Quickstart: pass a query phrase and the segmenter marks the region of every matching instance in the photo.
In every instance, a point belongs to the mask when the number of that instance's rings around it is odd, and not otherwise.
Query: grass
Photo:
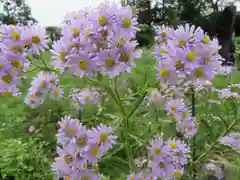
[[[37,71],[27,73],[20,87],[23,96],[15,97],[0,97],[1,108],[0,121],[0,173],[3,179],[8,176],[8,178],[14,177],[18,180],[26,179],[43,180],[49,180],[53,179],[50,169],[50,166],[55,156],[56,144],[55,136],[57,129],[56,121],[62,116],[68,114],[79,118],[89,127],[102,123],[112,124],[119,127],[122,131],[118,133],[118,143],[111,152],[104,157],[100,164],[101,171],[105,174],[107,179],[115,179],[122,176],[121,180],[129,172],[128,163],[124,149],[125,140],[124,135],[125,131],[120,120],[121,111],[111,98],[106,97],[103,109],[99,107],[87,106],[81,114],[72,107],[71,103],[67,98],[60,101],[55,101],[47,99],[44,104],[35,110],[31,110],[26,107],[24,103],[24,99],[30,86],[30,83]],[[148,107],[141,105],[137,111],[129,118],[128,141],[130,147],[131,153],[134,159],[145,155],[148,142],[152,137],[163,130],[166,138],[173,137],[175,129],[174,124],[167,118],[161,109],[157,109],[153,107]],[[127,74],[118,79],[117,86],[120,93],[120,98],[125,99],[126,113],[129,114],[132,110],[135,103],[135,99],[141,100],[141,95],[137,92],[141,92],[145,89],[157,88],[159,86],[155,76],[154,66],[155,62],[149,52],[146,49],[142,58],[137,60],[137,67],[133,70],[132,74]],[[200,127],[202,134],[197,137],[199,149],[199,153],[206,148],[206,144],[210,144],[213,139],[218,137],[219,133],[224,129],[220,122],[215,122],[208,118]],[[197,111],[199,114],[214,113],[218,116],[233,118],[237,114],[231,114],[227,117],[225,112],[234,110],[232,104],[228,102],[224,103],[219,107],[213,106],[206,110],[206,101],[208,97],[202,96],[198,102]],[[240,179],[240,156],[233,157],[229,154],[231,161],[224,159],[220,159],[229,167],[227,171],[227,179],[232,180],[236,180]],[[90,87],[84,81],[69,75],[63,75],[60,82],[67,95],[71,88],[77,88]],[[239,72],[234,72],[230,78],[220,77],[214,78],[214,86],[217,88],[225,88],[231,83],[240,83]],[[50,62],[50,57],[49,53],[44,53],[43,58],[46,62]],[[28,133],[27,128],[32,125],[37,129],[32,133]],[[122,83],[125,78],[126,86],[130,88],[131,92],[127,92]]]

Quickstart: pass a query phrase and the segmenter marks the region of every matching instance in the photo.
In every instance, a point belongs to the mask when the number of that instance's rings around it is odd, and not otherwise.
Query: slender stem
[[[196,174],[197,176],[197,171],[196,164],[194,163],[196,159],[196,136],[194,136],[192,140],[192,159],[193,163],[192,164],[192,176],[193,180],[197,180]],[[191,97],[192,103],[192,117],[195,118],[196,114],[196,101],[195,92],[193,88],[192,89],[192,99]]]
[[[124,117],[126,117],[126,115],[124,107],[122,103],[122,101],[118,92],[117,81],[117,77],[115,77],[114,82],[114,89],[116,96],[117,99],[119,103],[119,106]]]
[[[203,153],[196,159],[194,163],[196,164],[203,158],[208,155],[208,154],[211,150],[215,148],[215,147],[218,143],[218,139],[220,138],[217,138],[208,149],[205,150],[204,153]],[[227,135],[232,129],[235,125],[237,121],[235,120],[233,120],[233,121],[228,127],[219,137],[221,137]]]

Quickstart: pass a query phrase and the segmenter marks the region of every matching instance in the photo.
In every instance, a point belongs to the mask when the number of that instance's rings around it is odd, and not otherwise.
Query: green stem
[[[202,159],[206,156],[207,156],[210,151],[215,148],[215,147],[218,143],[218,139],[223,136],[227,135],[232,129],[235,125],[237,121],[235,120],[233,120],[233,121],[228,127],[219,137],[219,138],[216,139],[209,148],[204,151],[204,153],[203,153],[195,160],[194,164],[196,164]]]
[[[194,163],[196,159],[196,136],[194,136],[192,140],[192,162],[193,160],[192,167],[192,176],[193,180],[196,180],[197,179],[196,174],[197,176],[197,171],[196,164]],[[191,97],[192,103],[192,117],[195,118],[196,114],[196,101],[195,92],[193,88],[192,90],[192,99]]]
[[[116,96],[117,99],[119,103],[119,106],[124,117],[126,116],[125,110],[124,107],[122,103],[122,101],[118,92],[117,83],[117,76],[114,80],[114,89]]]

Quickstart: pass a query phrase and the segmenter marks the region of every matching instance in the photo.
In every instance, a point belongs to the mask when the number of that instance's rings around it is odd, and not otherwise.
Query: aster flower
[[[166,142],[168,150],[167,153],[170,159],[171,157],[172,161],[173,162],[176,164],[184,165],[187,164],[188,160],[188,155],[190,151],[190,148],[183,142],[179,140],[173,139],[171,140],[169,140]]]
[[[227,136],[221,137],[220,141],[221,143],[222,144],[226,146],[229,146],[230,147],[238,152],[240,152],[240,133],[236,132],[232,132],[234,133],[231,133]]]
[[[176,114],[182,111],[185,107],[185,105],[182,99],[171,99],[167,102],[166,109],[169,114]]]
[[[57,124],[59,124],[60,128],[58,131],[58,134],[56,135],[60,144],[64,145],[68,144],[71,140],[73,138],[77,135],[78,129],[80,124],[79,120],[75,119],[73,119],[69,116],[64,116],[66,117],[61,118],[61,121]]]
[[[163,97],[159,91],[157,90],[159,89],[153,89],[150,93],[148,97],[148,101],[150,105],[153,104],[158,105],[162,103],[163,103]]]
[[[160,159],[156,160],[158,161],[150,161],[149,166],[149,168],[151,168],[153,176],[154,176],[158,177],[162,179],[166,179],[170,178],[174,169],[174,167],[168,159],[164,158]]]
[[[60,100],[58,99],[62,98],[64,92],[62,91],[64,90],[58,87],[52,87],[50,93],[51,93],[51,97],[50,95],[51,99],[56,100]]]
[[[85,74],[88,78],[89,77],[93,76],[93,71],[95,71],[97,66],[95,61],[94,61],[90,58],[88,53],[84,53],[80,55],[74,55],[69,57],[69,59],[67,63],[67,65],[69,65],[71,70],[70,71],[75,75],[80,77],[81,79]]]
[[[164,141],[161,139],[154,139],[150,141],[149,154],[151,157],[152,155],[154,159],[156,158],[163,157],[162,154],[164,154],[164,148],[163,150]]]
[[[222,169],[217,165],[213,163],[210,162],[210,163],[205,164],[204,169],[204,170],[207,174],[215,176],[218,180],[222,180],[224,176]]]
[[[56,163],[57,163],[61,164],[64,168],[68,169],[69,167],[74,166],[75,163],[77,163],[76,161],[76,157],[77,151],[75,146],[71,144],[66,145],[63,149],[58,147],[57,150],[57,154],[60,155],[56,158],[55,159]]]
[[[48,48],[48,44],[46,32],[45,28],[37,25],[36,26],[32,26],[27,29],[23,34],[23,40],[25,45],[29,46],[30,50],[33,54],[37,54],[39,55],[41,51]]]
[[[94,89],[91,89],[85,88],[81,90],[79,89],[75,89],[73,90],[73,94],[71,95],[75,106],[78,107],[81,105],[92,104],[98,104],[100,101],[100,95],[98,91]]]
[[[113,131],[113,128],[111,127],[105,126],[107,125],[100,124],[98,127],[94,128],[90,131],[89,130],[89,134],[91,138],[91,143],[95,143],[98,144],[103,151],[107,151],[108,149],[112,148],[112,145],[116,143],[117,136],[112,135]]]

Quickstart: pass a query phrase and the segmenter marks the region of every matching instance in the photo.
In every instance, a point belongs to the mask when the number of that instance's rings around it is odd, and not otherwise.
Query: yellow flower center
[[[109,67],[113,67],[115,64],[115,58],[113,57],[109,57],[105,60],[104,65],[107,69]]]
[[[176,69],[177,70],[184,69],[184,64],[179,60],[177,60],[175,65]]]
[[[59,94],[59,89],[58,88],[54,88],[56,89],[52,89],[54,90],[52,91],[54,96],[60,95]]]
[[[46,88],[47,87],[47,83],[44,81],[43,80],[40,84],[41,89],[42,88]]]
[[[88,65],[88,60],[80,60],[79,64],[79,68],[84,70],[87,69]]]
[[[11,62],[12,66],[16,67],[17,69],[21,70],[23,67],[19,60],[12,60]]]
[[[106,142],[108,139],[108,134],[106,133],[100,133],[100,141],[102,142]]]
[[[187,112],[183,112],[182,116],[185,120],[187,118],[188,114]]]
[[[73,156],[69,154],[67,154],[64,156],[64,160],[66,164],[71,164],[73,161]]]
[[[30,97],[29,102],[30,104],[34,104],[36,102],[31,98]]]
[[[160,168],[165,168],[165,163],[164,162],[160,162],[159,165]]]
[[[106,30],[100,30],[100,32],[99,32],[104,39],[106,39],[108,35],[108,31]]]
[[[175,142],[170,142],[170,144],[169,144],[172,149],[173,147],[173,149],[177,147],[177,143]]]
[[[3,64],[0,64],[0,71],[3,67]]]
[[[117,44],[118,49],[119,48],[123,47],[126,42],[127,41],[123,38],[120,38]]]
[[[186,57],[189,62],[193,62],[196,58],[196,53],[193,51],[191,51],[187,53]]]
[[[176,110],[176,106],[170,106],[170,108],[173,112],[174,111]]]
[[[10,84],[13,80],[13,77],[9,74],[5,74],[7,75],[2,76],[2,80],[5,82]]]
[[[83,135],[77,137],[77,141],[76,141],[78,146],[82,147],[86,145],[86,137]]]
[[[175,170],[172,175],[174,178],[180,178],[182,176],[182,172],[178,170]]]
[[[124,52],[122,52],[120,56],[119,60],[123,62],[128,62],[129,61],[131,56],[130,53]]]
[[[204,69],[202,68],[197,68],[195,71],[195,76],[199,78],[204,76],[205,72],[204,74]]]
[[[70,70],[71,67],[68,65],[67,64],[64,68],[65,72],[66,71]]]
[[[18,53],[19,51],[19,53],[23,52],[23,47],[21,46],[15,46],[11,47],[11,50],[16,53]]]
[[[161,153],[161,149],[162,148],[158,147],[154,149],[155,153],[155,154],[160,155]]]
[[[20,38],[20,34],[19,33],[14,31],[14,33],[13,31],[10,35],[11,38],[15,40],[19,40]]]
[[[69,176],[65,177],[65,180],[71,180],[71,178],[72,177]]]
[[[130,177],[130,179],[128,180],[135,180],[134,176]]]
[[[167,33],[166,32],[162,32],[161,35],[164,40],[167,36]]]
[[[86,176],[80,177],[80,180],[90,180],[92,178],[88,175]]]
[[[178,46],[181,47],[182,47],[186,46],[187,41],[185,40],[179,40],[178,42]]]
[[[205,35],[202,40],[202,43],[205,44],[209,44],[210,38],[209,40],[209,36]]]
[[[66,131],[66,135],[67,137],[71,137],[75,136],[75,129],[73,128],[67,128]]]
[[[95,157],[97,157],[99,153],[99,148],[96,146],[95,146],[91,148],[91,154]]]
[[[78,28],[75,28],[71,29],[71,30],[73,37],[78,37],[80,34],[80,30]]]
[[[62,61],[64,61],[67,54],[67,53],[63,51],[59,53],[59,59]]]
[[[98,22],[100,26],[104,26],[107,25],[108,21],[106,17],[105,16],[101,16],[98,18]]]
[[[164,68],[165,69],[161,69],[160,72],[159,72],[161,77],[166,78],[168,76],[169,72],[168,70]]]
[[[167,51],[165,49],[161,49],[160,52],[160,54],[165,55],[163,54],[167,54]]]
[[[32,43],[36,44],[40,44],[41,40],[39,36],[33,36],[32,39]]]
[[[124,18],[122,23],[124,28],[129,28],[131,25],[131,19],[129,18]]]
[[[55,83],[55,78],[50,78],[49,82],[52,84]]]

